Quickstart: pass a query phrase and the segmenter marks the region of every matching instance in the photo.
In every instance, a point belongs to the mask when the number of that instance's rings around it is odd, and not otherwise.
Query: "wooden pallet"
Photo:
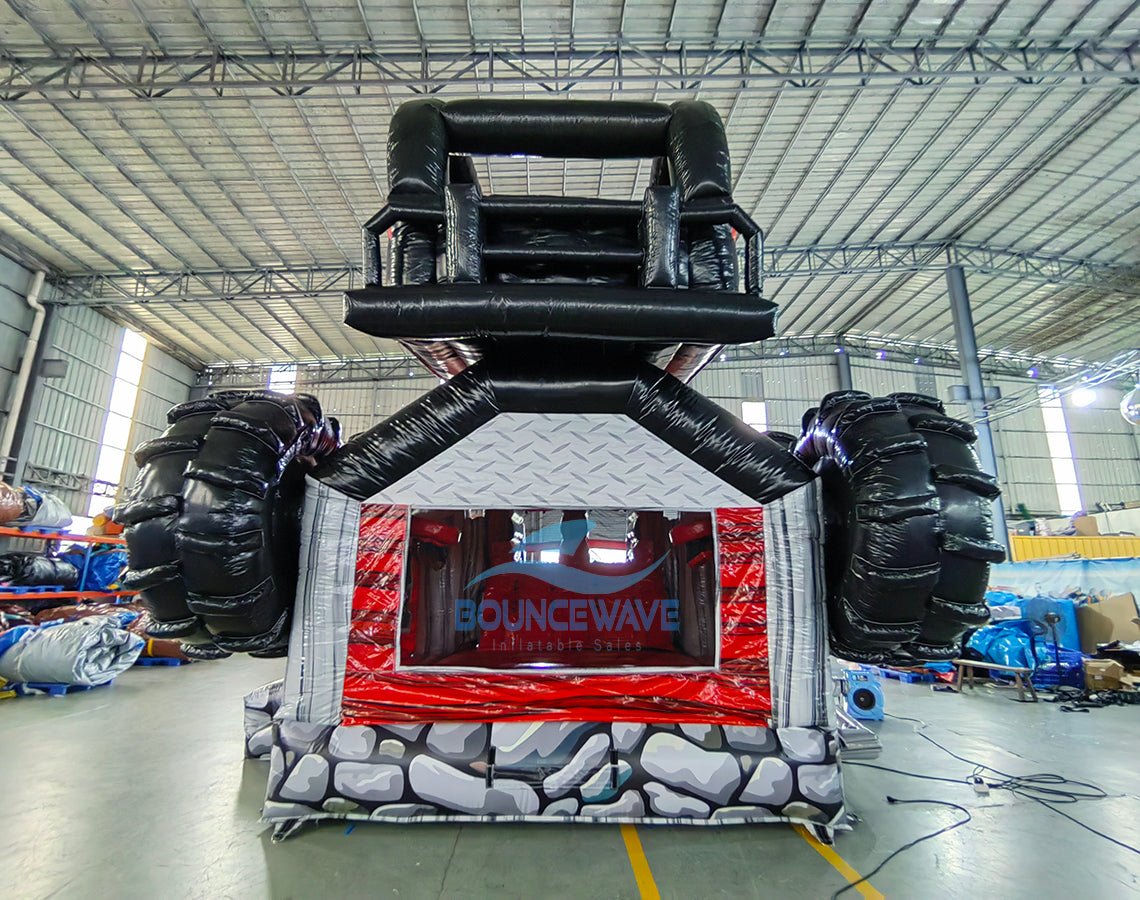
[[[54,697],[64,696],[68,694],[90,691],[96,688],[108,686],[112,684],[113,680],[96,685],[86,685],[51,683],[43,682],[15,683],[10,686],[18,696],[30,696],[34,694],[44,694]]]

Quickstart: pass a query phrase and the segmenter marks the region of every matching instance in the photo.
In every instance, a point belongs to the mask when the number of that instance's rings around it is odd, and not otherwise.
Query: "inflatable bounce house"
[[[346,297],[346,323],[373,336],[397,339],[442,381],[432,392],[344,444],[312,396],[225,392],[172,409],[167,433],[138,449],[139,481],[119,516],[128,526],[133,581],[154,615],[154,635],[182,639],[193,655],[288,655],[285,683],[254,698],[251,720],[272,760],[264,815],[285,833],[304,821],[329,817],[394,822],[496,820],[713,824],[798,821],[828,839],[845,821],[827,651],[845,659],[882,662],[953,657],[963,631],[987,618],[982,599],[989,563],[1001,557],[988,514],[995,481],[979,470],[970,426],[946,416],[939,401],[918,395],[831,394],[805,416],[802,437],[757,432],[685,384],[726,345],[773,336],[777,308],[761,297],[762,234],[732,199],[728,149],[721,120],[707,103],[421,100],[402,105],[390,123],[388,205],[363,227],[366,285]],[[472,155],[653,158],[652,177],[642,200],[483,194]]]

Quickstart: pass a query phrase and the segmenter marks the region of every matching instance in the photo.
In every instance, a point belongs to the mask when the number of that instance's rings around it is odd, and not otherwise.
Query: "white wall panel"
[[[166,414],[170,408],[189,399],[191,389],[195,382],[196,372],[151,344],[147,350],[136,405],[129,446],[132,450],[143,442],[159,435],[167,427]],[[133,483],[137,473],[133,452],[128,452],[122,485],[129,488]]]
[[[28,464],[83,479],[92,477],[95,469],[115,368],[124,329],[91,308],[79,306],[56,307],[47,336],[49,355],[67,360],[68,370],[65,377],[40,381],[36,391],[37,403],[32,419],[26,454]],[[87,489],[67,490],[51,487],[79,516],[86,513]]]

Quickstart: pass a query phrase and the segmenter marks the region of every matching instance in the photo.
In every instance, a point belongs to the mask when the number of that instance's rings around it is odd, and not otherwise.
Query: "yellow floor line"
[[[836,852],[833,848],[822,843],[802,825],[793,825],[794,830],[835,869],[850,883],[860,882],[862,876]],[[885,900],[884,895],[864,880],[853,889],[868,900]]]
[[[651,871],[635,826],[631,824],[621,824],[620,828],[622,836],[640,894],[641,900],[660,900],[660,895]]]

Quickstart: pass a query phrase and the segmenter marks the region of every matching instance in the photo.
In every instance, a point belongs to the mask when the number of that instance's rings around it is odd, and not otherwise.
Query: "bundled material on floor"
[[[128,669],[143,651],[145,641],[122,628],[119,622],[108,616],[93,616],[76,621],[41,627],[21,626],[0,634],[0,677],[11,682],[40,682],[77,685],[98,685],[109,681]]]

